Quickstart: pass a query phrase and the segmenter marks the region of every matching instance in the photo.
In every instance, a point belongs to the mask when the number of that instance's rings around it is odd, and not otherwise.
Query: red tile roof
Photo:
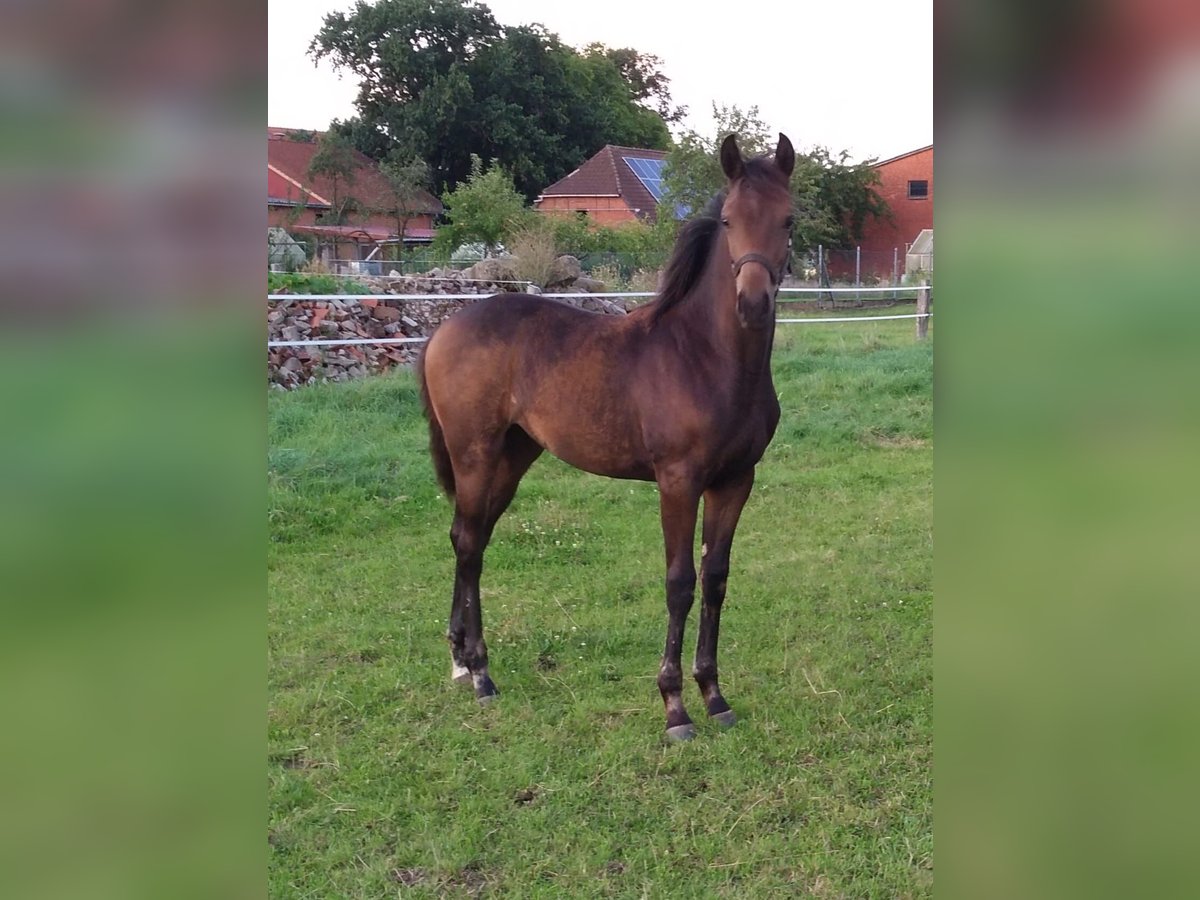
[[[334,195],[333,186],[329,179],[323,176],[310,179],[307,172],[313,157],[319,148],[318,141],[296,140],[292,129],[268,128],[268,202],[278,200],[285,204],[300,203],[305,190],[310,192],[309,205],[314,201],[328,205]],[[354,151],[358,164],[354,184],[350,186],[340,185],[339,192],[343,197],[348,193],[368,206],[383,209],[389,209],[389,193],[387,184],[374,161],[358,151]],[[442,211],[442,204],[430,194],[426,194],[424,211],[436,215]]]
[[[311,207],[328,209],[331,204],[322,197],[314,193],[306,192],[299,181],[291,178],[268,163],[268,205],[297,205],[305,201],[307,193],[307,201],[305,205]]]
[[[654,221],[657,205],[654,198],[624,161],[625,157],[657,159],[665,159],[667,151],[607,145],[576,170],[543,190],[541,196],[571,196],[575,197],[594,196],[621,197],[638,216]]]
[[[880,167],[917,154],[933,149],[933,145],[931,144],[879,161],[872,164],[872,167]]]

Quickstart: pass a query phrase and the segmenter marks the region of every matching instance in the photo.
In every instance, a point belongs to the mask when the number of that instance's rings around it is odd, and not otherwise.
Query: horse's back
[[[503,344],[513,349],[520,349],[520,345],[553,339],[558,343],[572,334],[580,335],[604,329],[603,320],[610,317],[578,308],[554,299],[523,293],[501,293],[489,297],[464,308],[443,323],[434,334],[431,342],[456,343],[466,341],[480,345]]]
[[[427,354],[432,360],[441,357],[455,367],[472,369],[478,377],[486,369],[520,373],[593,352],[594,348],[605,347],[612,350],[622,334],[624,318],[583,310],[554,299],[523,293],[504,293],[491,296],[463,309],[444,322],[433,334]]]
[[[426,377],[434,408],[457,421],[448,425],[475,434],[496,434],[514,424],[520,427],[541,446],[578,468],[618,477],[651,477],[636,404],[630,398],[636,352],[635,323],[626,318],[585,311],[549,298],[515,293],[498,295],[460,311],[442,325],[431,339],[426,356]]]

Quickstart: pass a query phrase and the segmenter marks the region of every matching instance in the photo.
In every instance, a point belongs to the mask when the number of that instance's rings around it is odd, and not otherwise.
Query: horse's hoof
[[[666,734],[669,741],[676,742],[690,741],[695,735],[695,729],[692,723],[686,723],[684,724],[666,728]]]
[[[717,725],[723,729],[727,729],[736,724],[737,719],[733,710],[730,709],[723,712],[714,714],[710,717]]]
[[[482,695],[477,697],[477,701],[480,705],[485,707],[499,699],[499,693],[494,693],[492,694]]]

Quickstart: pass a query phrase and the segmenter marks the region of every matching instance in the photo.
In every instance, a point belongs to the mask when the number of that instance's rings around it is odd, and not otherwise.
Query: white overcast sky
[[[820,143],[834,151],[848,149],[855,160],[889,157],[932,143],[932,0],[827,0],[823,2],[685,2],[648,0],[490,0],[487,4],[500,25],[539,23],[576,48],[595,41],[659,56],[675,102],[690,108],[685,125],[707,135],[712,129],[711,104],[759,107],[762,120],[773,130],[785,132],[800,150]],[[354,116],[355,79],[347,73],[340,77],[326,61],[316,68],[305,50],[328,12],[352,9],[353,0],[269,0],[269,126],[324,130],[332,119]]]

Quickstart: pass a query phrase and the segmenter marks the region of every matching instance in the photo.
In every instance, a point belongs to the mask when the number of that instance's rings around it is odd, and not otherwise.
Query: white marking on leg
[[[468,668],[459,664],[454,656],[453,650],[451,650],[451,678],[454,683],[463,684],[470,683],[471,679],[471,674]]]
[[[708,549],[706,543],[702,543],[701,550],[700,554],[702,559],[707,556]]]

